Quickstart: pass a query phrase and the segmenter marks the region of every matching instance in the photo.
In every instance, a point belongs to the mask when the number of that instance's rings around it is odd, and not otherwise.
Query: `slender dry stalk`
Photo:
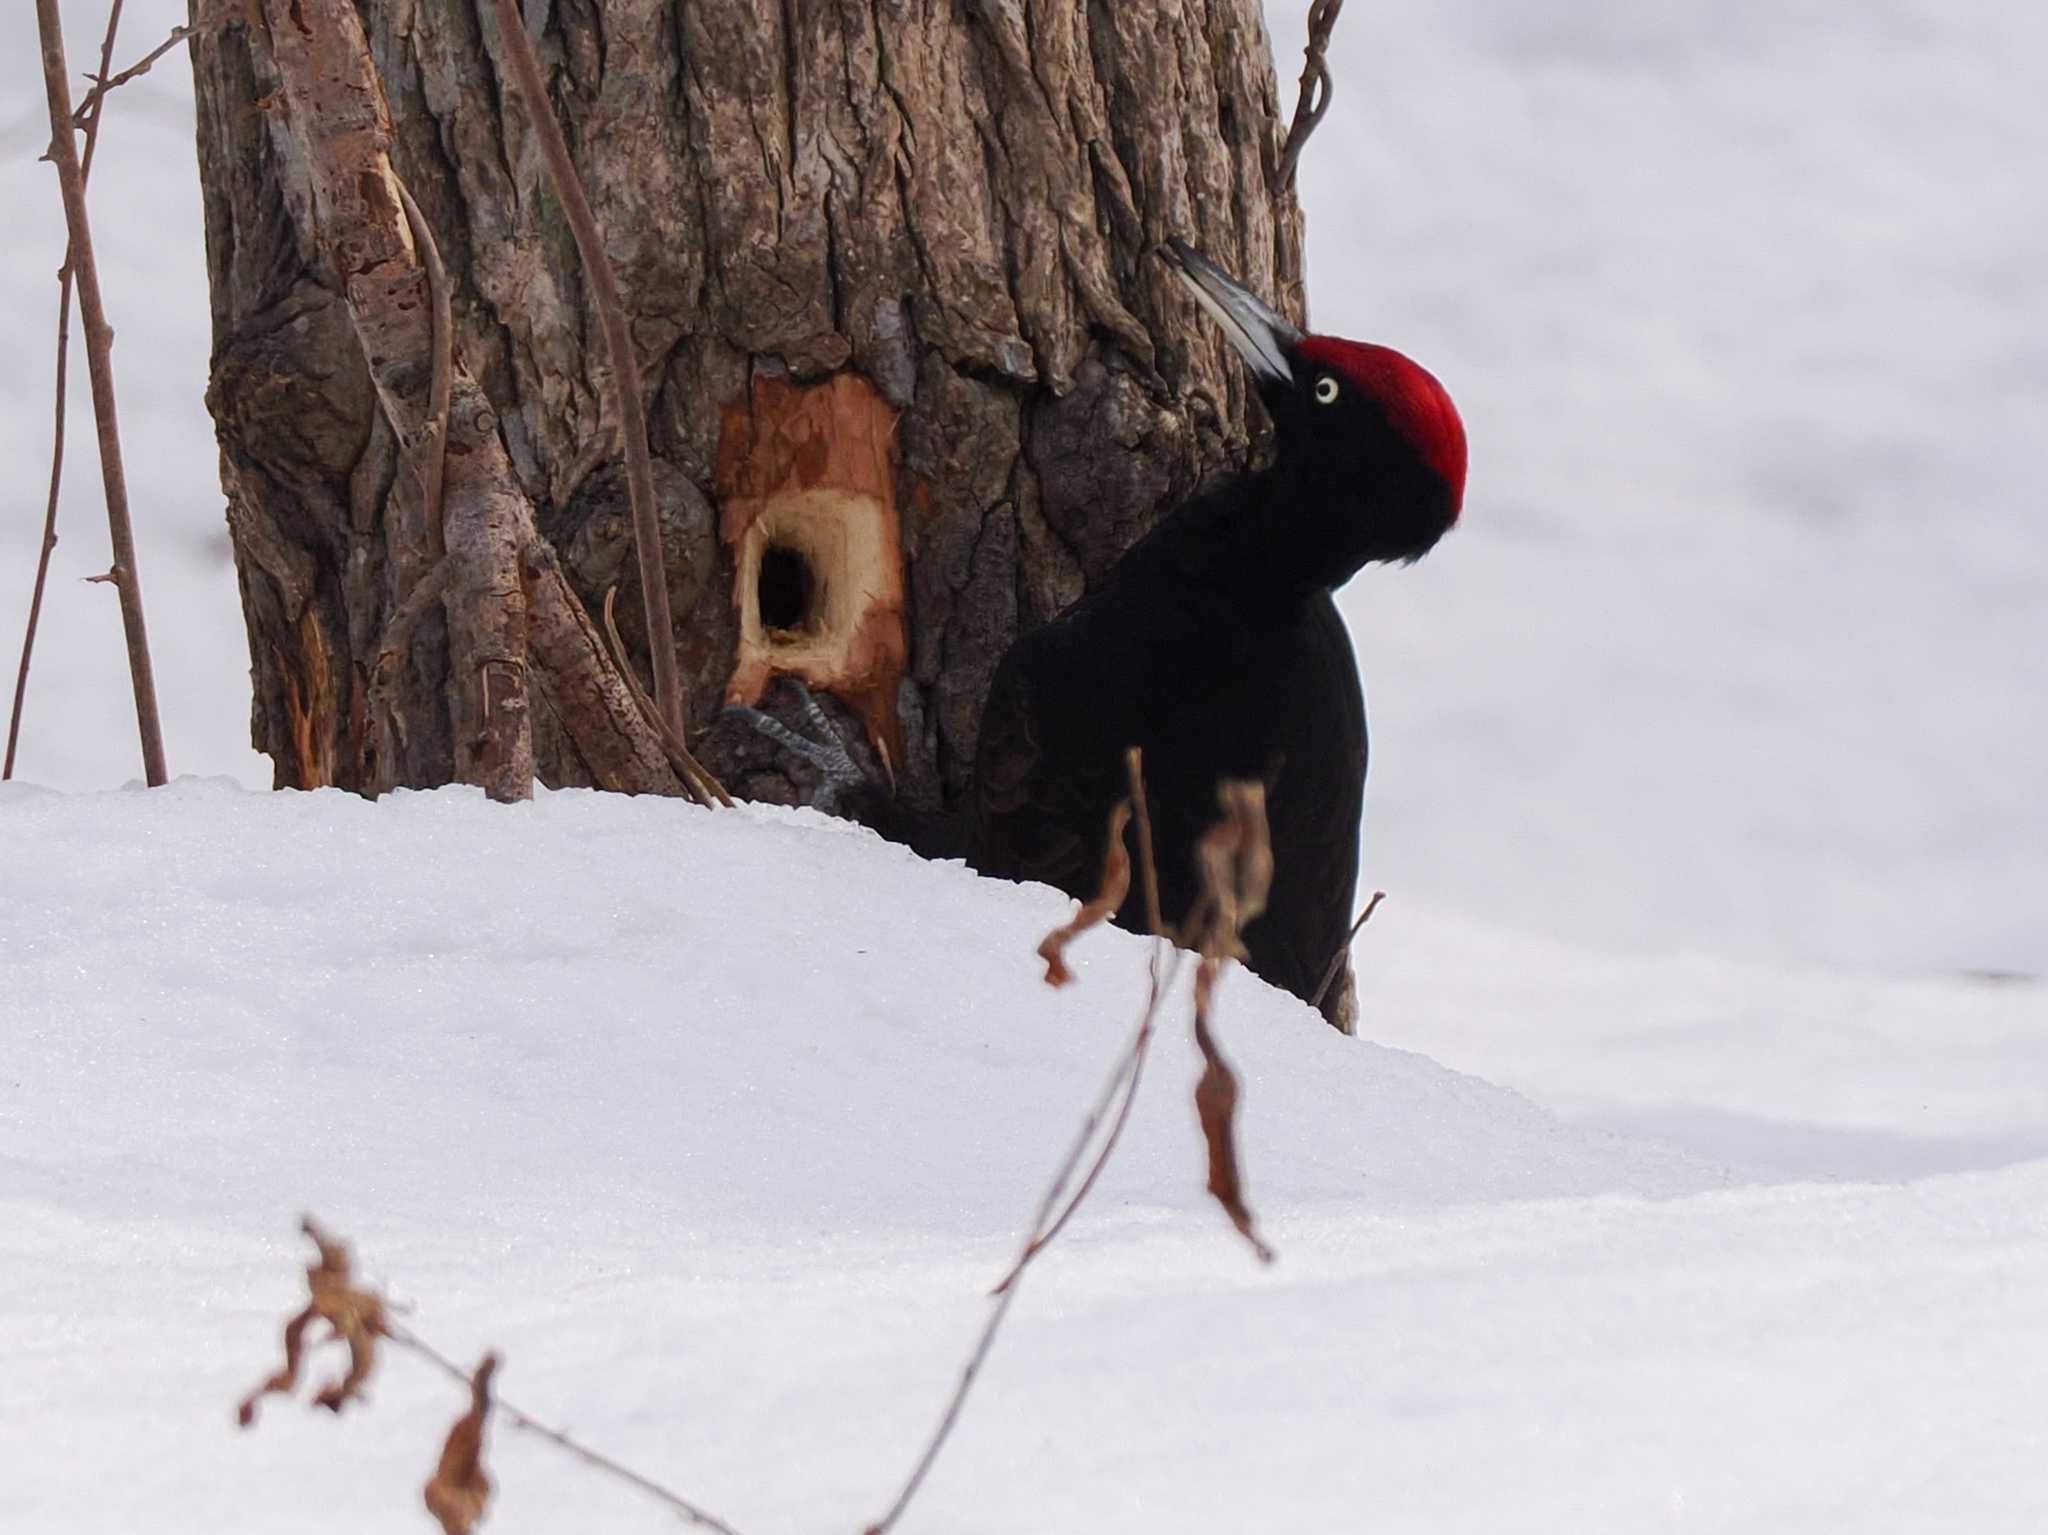
[[[96,118],[101,103],[106,94],[146,73],[163,57],[180,44],[219,26],[227,19],[227,11],[211,19],[175,26],[167,38],[136,63],[116,74],[107,74],[111,64],[110,50],[103,53],[99,72],[88,77],[94,81],[93,87],[80,102],[75,116],[81,128],[87,127],[88,114]],[[117,3],[113,8],[117,15],[121,7]]]
[[[723,1535],[739,1535],[734,1527],[660,1483],[575,1440],[567,1432],[541,1421],[499,1395],[492,1398],[492,1410],[498,1419],[549,1442],[597,1470],[629,1484],[662,1503],[687,1522]],[[381,1334],[394,1345],[432,1363],[468,1389],[473,1387],[474,1376],[411,1331],[390,1322],[387,1316]]]
[[[1132,1037],[1097,1102],[1083,1122],[1082,1129],[1047,1194],[1035,1223],[1037,1230],[1014,1265],[991,1294],[1012,1286],[1032,1259],[1056,1239],[1091,1192],[1120,1141],[1138,1094],[1150,1046],[1155,1036],[1159,1005],[1176,981],[1187,952],[1173,947],[1161,936],[1150,954],[1147,1002]],[[1057,1200],[1113,1099],[1115,1115],[1078,1187],[1056,1216],[1047,1219],[1052,1203]],[[1161,956],[1169,951],[1172,958],[1162,966]]]
[[[1169,945],[1160,912],[1154,844],[1139,747],[1130,747],[1126,754],[1126,767],[1139,845],[1139,874],[1152,936],[1157,939],[1148,960],[1149,995],[1133,1037],[1054,1181],[1034,1223],[1038,1233],[997,1289],[1012,1285],[1032,1257],[1055,1240],[1094,1187],[1121,1138],[1142,1082],[1143,1068],[1155,1030],[1159,1005],[1176,980],[1186,951]],[[1116,1100],[1116,1115],[1077,1191],[1049,1224],[1046,1217],[1112,1100]],[[1172,961],[1162,966],[1162,955],[1170,950]]]
[[[451,292],[445,265],[431,228],[408,187],[394,172],[393,177],[410,233],[419,252],[428,283],[432,325],[429,396],[426,420],[419,426],[416,444],[425,448],[425,458],[419,469],[431,557],[438,561],[447,555],[443,502],[453,363],[453,328]]]
[[[450,284],[436,238],[408,186],[393,171],[392,176],[405,220],[427,281],[431,327],[428,401],[424,418],[412,429],[409,447],[420,456],[415,466],[421,487],[427,563],[425,571],[402,596],[385,628],[370,673],[370,698],[383,739],[382,770],[388,777],[396,757],[392,742],[403,737],[404,725],[397,704],[399,663],[418,623],[448,588],[452,574],[447,547],[444,505],[453,369],[453,322]],[[404,434],[403,424],[393,421],[394,427]]]
[[[1375,891],[1352,924],[1345,938],[1332,955],[1309,1005],[1318,1011],[1341,970],[1343,962],[1351,944],[1385,897],[1385,891]]]
[[[993,1304],[934,1430],[889,1509],[862,1534],[887,1535],[911,1503],[952,1432],[1032,1262],[1052,1243],[1093,1188],[1120,1140],[1136,1096],[1161,1003],[1178,971],[1184,953],[1174,948],[1172,963],[1162,966],[1162,956],[1171,946],[1156,926],[1147,1000],[1132,1036],[1039,1201],[1029,1231],[1010,1270],[991,1292]],[[1155,908],[1157,880],[1139,753],[1133,748],[1125,758],[1138,826],[1142,882]],[[1077,1190],[1063,1205],[1061,1199],[1114,1101],[1118,1110]],[[1119,834],[1113,817],[1112,835]]]
[[[1125,763],[1138,837],[1141,886],[1147,918],[1147,931],[1155,937],[1166,937],[1160,900],[1152,829],[1143,775],[1142,752],[1138,746],[1127,748]]]
[[[1294,116],[1276,163],[1274,186],[1276,193],[1293,189],[1301,151],[1329,108],[1333,82],[1326,56],[1329,41],[1344,0],[1311,0],[1305,58]]]
[[[614,387],[614,402],[624,438],[626,474],[632,511],[648,638],[660,715],[679,741],[687,736],[665,565],[637,361],[627,318],[592,210],[556,118],[516,0],[493,0],[503,52],[541,147],[551,181],[569,223],[605,334]]]
[[[67,264],[73,275],[86,345],[114,561],[112,570],[120,601],[146,781],[156,787],[168,780],[120,442],[111,355],[112,333],[105,314],[85,201],[85,184],[77,144],[58,0],[37,0],[37,15],[52,137],[50,155],[58,174],[71,248]]]
[[[696,801],[705,808],[732,808],[734,803],[718,779],[690,752],[678,733],[663,719],[654,701],[648,696],[632,666],[615,621],[616,585],[606,590],[603,606],[604,629],[609,642],[611,659],[644,721],[660,740],[671,765]]]
[[[58,542],[56,523],[62,479],[68,373],[68,339],[72,292],[68,260],[62,272],[55,363],[55,386],[54,435],[44,529],[34,579],[13,694],[4,761],[0,768],[0,781],[12,779],[15,767],[27,685],[52,556]]]
[[[12,701],[4,761],[0,766],[0,782],[12,778],[16,761],[26,689],[50,565],[57,543],[56,524],[63,473],[68,379],[68,345],[73,294],[73,274],[69,246],[59,274],[60,294],[55,351],[54,427],[45,522]],[[102,92],[94,90],[73,116],[85,136],[80,165],[80,182],[88,183],[100,127]],[[112,0],[100,54],[101,74],[109,68],[125,0]]]

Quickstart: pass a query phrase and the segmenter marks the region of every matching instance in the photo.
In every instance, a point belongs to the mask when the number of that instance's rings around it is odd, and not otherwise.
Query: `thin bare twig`
[[[593,213],[548,98],[545,85],[516,0],[493,0],[502,49],[543,153],[551,182],[569,223],[604,330],[614,386],[614,401],[624,438],[625,463],[659,714],[679,743],[687,734],[658,514],[637,363],[627,318]]]
[[[55,367],[54,435],[43,536],[38,557],[13,694],[4,761],[0,768],[0,782],[13,778],[27,685],[51,561],[58,542],[56,523],[62,479],[68,369],[68,339],[72,294],[68,262],[60,276],[61,284]]]
[[[1162,966],[1162,954],[1170,948],[1160,913],[1153,834],[1139,748],[1131,747],[1126,752],[1126,768],[1139,845],[1140,882],[1146,901],[1151,934],[1156,940],[1148,960],[1149,988],[1147,1001],[1136,1031],[1050,1189],[1035,1225],[1038,1231],[997,1289],[1013,1284],[1032,1257],[1055,1240],[1094,1187],[1121,1138],[1139,1090],[1160,1003],[1177,978],[1186,951],[1171,946],[1171,962]],[[1115,1119],[1073,1197],[1048,1224],[1045,1218],[1119,1088]]]
[[[112,332],[105,313],[85,200],[85,184],[78,151],[58,0],[37,0],[37,16],[52,137],[50,155],[58,174],[70,243],[68,266],[74,277],[87,352],[114,561],[146,780],[153,787],[168,780],[120,442],[111,355]]]
[[[1184,952],[1174,948],[1172,962],[1162,968],[1162,954],[1172,946],[1155,928],[1148,996],[1139,1023],[1039,1202],[1030,1229],[1010,1270],[991,1292],[993,1303],[983,1328],[960,1373],[936,1427],[890,1508],[862,1535],[886,1535],[908,1507],[948,1439],[1000,1331],[1027,1268],[1051,1244],[1094,1187],[1122,1135],[1141,1080],[1145,1057],[1155,1033],[1159,1007],[1179,969]],[[1134,748],[1126,760],[1139,827],[1142,876],[1148,891],[1157,891],[1150,823],[1142,786],[1141,759]],[[1081,1184],[1063,1206],[1060,1201],[1114,1100],[1117,1112]]]
[[[1090,1111],[1062,1169],[1048,1190],[1047,1207],[1058,1197],[1113,1099],[1116,1113],[1077,1189],[1048,1223],[1046,1207],[1041,1209],[1036,1233],[992,1294],[1014,1285],[1032,1259],[1057,1238],[1092,1191],[1120,1141],[1142,1083],[1144,1068],[1156,1029],[1159,1006],[1176,981],[1187,951],[1174,947],[1162,936],[1155,943],[1148,961],[1149,981],[1147,1001],[1138,1025],[1096,1105]],[[1162,967],[1162,954],[1171,954]]]
[[[597,1470],[632,1485],[662,1503],[691,1524],[725,1535],[739,1535],[734,1527],[660,1483],[577,1441],[564,1431],[541,1421],[499,1395],[493,1397],[492,1408],[499,1419],[549,1442]],[[386,1316],[381,1332],[389,1342],[430,1362],[469,1390],[473,1385],[473,1375],[410,1330],[392,1323]]]
[[[1125,763],[1138,837],[1141,887],[1145,903],[1148,932],[1156,937],[1165,936],[1159,892],[1152,828],[1142,769],[1142,752],[1138,746],[1127,748]]]
[[[0,765],[0,782],[12,778],[16,761],[26,688],[51,561],[58,542],[56,528],[64,461],[68,375],[68,345],[73,294],[73,274],[69,246],[59,275],[60,293],[55,352],[54,425],[46,516],[11,708],[4,763]],[[100,129],[100,98],[95,93],[75,116],[85,136],[79,171],[81,183],[88,183]],[[125,0],[112,0],[100,54],[101,72],[109,67]]]
[[[452,380],[452,302],[446,269],[435,236],[406,184],[393,173],[406,221],[425,270],[429,290],[432,330],[428,410],[425,421],[419,426],[416,444],[425,448],[425,458],[419,469],[431,556],[437,560],[446,555],[446,536],[442,513]]]
[[[388,749],[392,738],[403,734],[396,698],[399,659],[419,622],[448,587],[452,574],[447,554],[444,501],[453,369],[453,327],[450,285],[437,240],[409,188],[394,170],[392,177],[412,241],[427,280],[430,318],[430,370],[426,416],[413,429],[409,446],[422,454],[415,464],[421,487],[428,567],[403,596],[386,624],[370,672],[370,694],[374,717],[386,741],[383,770],[388,777],[395,754]],[[393,427],[404,435],[404,426],[394,421]]]
[[[87,127],[88,114],[96,116],[106,94],[148,72],[154,64],[180,44],[219,26],[227,17],[223,14],[209,20],[175,26],[167,38],[136,63],[116,74],[107,74],[111,64],[110,50],[103,54],[99,72],[87,77],[95,83],[81,101],[75,114],[79,127]]]
[[[1344,0],[1311,0],[1305,58],[1294,116],[1276,163],[1273,187],[1276,193],[1293,189],[1301,151],[1329,108],[1333,82],[1326,58],[1328,44]]]
[[[1342,968],[1343,962],[1351,944],[1385,896],[1385,891],[1375,891],[1350,927],[1346,937],[1333,954],[1310,1001],[1310,1007],[1319,1010]]]
[[[370,698],[374,716],[386,733],[387,742],[392,735],[403,739],[403,720],[396,706],[395,694],[398,683],[398,662],[416,627],[447,589],[453,570],[445,555],[417,580],[384,627],[382,639],[370,671]],[[387,750],[383,771],[389,783],[392,754]]]
[[[642,717],[655,732],[676,771],[699,804],[709,809],[714,805],[732,809],[733,801],[718,779],[696,759],[647,694],[632,666],[616,624],[614,613],[617,587],[607,588],[603,606],[604,625],[614,665]]]

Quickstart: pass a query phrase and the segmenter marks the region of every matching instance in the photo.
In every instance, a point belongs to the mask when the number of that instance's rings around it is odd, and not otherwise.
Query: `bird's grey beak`
[[[1289,350],[1303,338],[1303,332],[1181,239],[1172,236],[1158,251],[1186,285],[1198,303],[1219,325],[1260,382],[1279,382],[1292,378]]]

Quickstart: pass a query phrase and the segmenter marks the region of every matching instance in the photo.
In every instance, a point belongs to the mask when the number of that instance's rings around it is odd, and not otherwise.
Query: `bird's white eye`
[[[1318,403],[1327,405],[1335,402],[1340,392],[1338,381],[1333,376],[1325,375],[1314,384],[1314,396]]]

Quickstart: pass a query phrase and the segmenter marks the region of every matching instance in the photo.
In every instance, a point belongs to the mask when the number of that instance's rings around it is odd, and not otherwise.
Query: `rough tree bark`
[[[804,677],[917,805],[943,806],[964,787],[988,675],[1011,637],[1070,603],[1169,504],[1254,450],[1243,373],[1150,251],[1168,233],[1187,236],[1292,312],[1300,313],[1299,210],[1274,173],[1283,126],[1258,0],[526,0],[544,70],[623,289],[647,397],[692,747],[739,793],[803,799],[811,772],[717,710],[732,699],[786,708],[776,677]],[[525,115],[502,81],[492,9],[469,0],[250,0],[221,10],[193,45],[215,334],[211,389],[254,673],[253,735],[284,785],[507,784],[529,764],[543,781],[679,793],[674,769],[618,684],[591,618],[615,582],[627,647],[647,672],[617,421],[606,418],[601,329]],[[423,497],[431,306],[395,185],[415,196],[452,283],[456,373],[447,451],[448,569],[413,622],[433,555]]]

